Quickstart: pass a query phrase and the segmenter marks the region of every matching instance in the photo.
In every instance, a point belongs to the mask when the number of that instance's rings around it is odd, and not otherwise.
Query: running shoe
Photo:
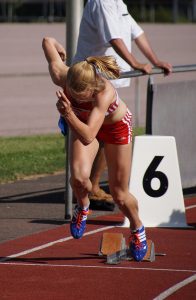
[[[130,243],[130,251],[133,258],[137,261],[141,261],[145,256],[147,252],[147,242],[146,240],[145,229],[143,225],[142,228],[137,230],[135,230],[131,232]]]
[[[76,239],[80,239],[82,237],[85,230],[86,226],[87,215],[89,214],[89,209],[85,210],[81,209],[78,205],[76,205],[74,211],[72,219],[70,225],[70,229],[72,236]]]

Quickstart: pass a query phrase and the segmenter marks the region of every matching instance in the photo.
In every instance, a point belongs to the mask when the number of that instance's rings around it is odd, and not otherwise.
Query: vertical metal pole
[[[152,134],[152,117],[153,101],[153,77],[151,76],[150,75],[148,80],[147,87],[147,99],[146,104],[147,102],[146,111],[146,134]]]
[[[84,1],[82,0],[66,0],[66,42],[67,60],[67,64],[70,65],[75,54],[77,45],[77,41],[79,32],[79,28],[82,14],[83,10],[83,5]]]
[[[84,2],[83,0],[66,0],[66,43],[67,61],[67,65],[71,65],[72,60],[75,54],[76,50],[80,23],[83,10],[83,6]],[[72,215],[72,191],[71,187],[69,183],[70,173],[69,163],[70,159],[70,150],[69,152],[70,144],[70,132],[68,129],[66,148],[66,180],[65,185],[66,183],[65,194],[65,218],[66,220],[70,220]]]
[[[140,100],[139,85],[139,79],[137,76],[135,79],[135,127],[137,127],[141,124],[138,124],[141,122],[139,122],[140,106]]]

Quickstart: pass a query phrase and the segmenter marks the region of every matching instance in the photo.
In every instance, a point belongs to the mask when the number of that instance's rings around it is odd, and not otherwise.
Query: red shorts
[[[129,144],[132,140],[132,116],[131,112],[127,109],[126,115],[124,116],[122,120],[115,123],[111,124],[102,125],[96,137],[98,140],[108,144]]]

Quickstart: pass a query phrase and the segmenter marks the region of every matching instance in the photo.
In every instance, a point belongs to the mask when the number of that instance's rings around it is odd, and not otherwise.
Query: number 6
[[[159,171],[155,171],[162,160],[164,156],[155,156],[147,169],[144,175],[143,180],[143,186],[145,193],[151,197],[159,197],[163,196],[166,192],[168,188],[168,179],[166,175],[163,172]],[[160,187],[156,190],[152,188],[151,183],[153,178],[155,178],[159,179],[160,183]]]

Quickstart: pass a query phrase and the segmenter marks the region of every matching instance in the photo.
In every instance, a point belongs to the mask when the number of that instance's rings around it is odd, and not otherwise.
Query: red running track
[[[146,228],[147,236],[155,242],[155,252],[166,253],[166,256],[156,257],[155,262],[130,262],[124,261],[118,265],[106,265],[104,259],[98,256],[100,242],[103,232],[122,232],[127,239],[129,235],[129,229],[114,226],[114,222],[123,220],[121,215],[109,215],[89,221],[85,235],[81,240],[74,240],[69,234],[69,225],[64,225],[55,229],[10,241],[0,245],[0,299],[25,300],[55,300],[100,299],[105,300],[148,299],[194,299],[196,292],[196,245],[194,228],[185,229],[163,228]],[[192,223],[196,223],[195,200],[191,199],[188,203],[186,212]]]

